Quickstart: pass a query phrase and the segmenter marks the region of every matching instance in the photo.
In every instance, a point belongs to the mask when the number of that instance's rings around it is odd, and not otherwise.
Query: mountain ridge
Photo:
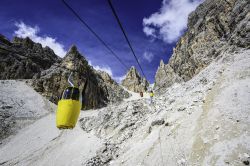
[[[41,44],[33,42],[30,38],[24,38],[14,37],[13,41],[11,42],[6,38],[2,35],[0,35],[0,79],[31,79],[35,74],[40,72],[43,70],[47,69],[53,64],[60,61],[62,59],[56,55],[53,51],[53,50],[48,47],[43,48]]]

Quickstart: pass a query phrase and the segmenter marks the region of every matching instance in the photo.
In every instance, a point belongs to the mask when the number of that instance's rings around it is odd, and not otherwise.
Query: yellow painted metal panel
[[[74,128],[77,122],[80,112],[81,106],[81,102],[76,100],[67,99],[63,99],[58,102],[58,106],[56,114],[56,126],[60,129],[70,129]]]

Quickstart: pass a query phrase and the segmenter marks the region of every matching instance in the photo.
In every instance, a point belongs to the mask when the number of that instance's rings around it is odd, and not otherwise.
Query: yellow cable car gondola
[[[69,82],[71,86],[66,88],[63,92],[60,101],[59,99],[56,115],[56,124],[57,128],[62,129],[73,129],[75,126],[77,122],[80,112],[82,106],[82,102],[81,95],[79,88],[74,86],[74,84],[70,81],[71,73],[68,79],[68,83]]]

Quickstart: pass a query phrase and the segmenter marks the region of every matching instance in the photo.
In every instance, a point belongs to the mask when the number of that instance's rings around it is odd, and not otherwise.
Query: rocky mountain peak
[[[71,46],[71,47],[63,59],[81,59],[83,57],[80,53],[75,45]]]
[[[137,72],[136,68],[134,67],[136,66],[131,66],[130,71],[134,71]]]
[[[66,55],[62,60],[61,66],[71,70],[79,70],[81,68],[87,68],[85,67],[89,64],[88,63],[84,57],[85,56],[82,56],[75,45],[73,45],[69,50]]]
[[[23,38],[18,37],[14,37],[13,42],[15,44],[19,44],[25,47],[32,48],[33,48],[33,47],[35,43],[35,42],[32,41],[29,37]],[[39,45],[42,47],[40,43]]]
[[[132,66],[127,73],[125,78],[126,79],[122,80],[122,85],[128,89],[128,90],[136,92],[145,92],[148,88],[149,84],[147,80],[144,78],[142,78],[134,66]]]
[[[74,45],[73,44],[66,55],[67,56],[74,55],[75,56],[80,55],[80,54],[76,46]]]
[[[64,89],[69,85],[67,79],[72,71],[72,80],[75,85],[81,90],[85,87],[87,88],[82,93],[83,99],[83,107],[86,109],[97,108],[105,106],[110,102],[116,102],[120,101],[124,98],[129,97],[129,94],[122,89],[107,73],[103,72],[96,71],[90,66],[85,58],[81,54],[78,50],[76,46],[72,46],[67,53],[60,63],[56,63],[48,69],[41,72],[40,76],[36,77],[33,81],[32,85],[34,86],[35,90],[39,92],[56,104],[60,96]]]
[[[129,70],[126,75],[127,78],[136,78],[134,77],[138,78],[140,77],[140,76],[138,72],[134,66],[132,66]]]

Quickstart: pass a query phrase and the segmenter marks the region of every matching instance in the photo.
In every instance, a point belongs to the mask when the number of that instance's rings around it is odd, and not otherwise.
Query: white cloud
[[[143,31],[147,36],[151,36],[156,37],[155,34],[155,29],[152,28],[147,26],[145,26],[143,27]]]
[[[65,50],[63,45],[57,42],[56,39],[48,36],[43,36],[45,37],[38,36],[38,33],[40,30],[38,26],[32,27],[23,23],[24,22],[19,22],[21,23],[15,23],[15,24],[18,29],[13,33],[17,36],[23,38],[28,37],[35,42],[40,43],[41,43],[43,47],[47,46],[51,48],[58,56],[62,57],[66,55],[66,50]]]
[[[144,51],[143,58],[149,62],[151,62],[153,60],[154,56],[152,52],[150,52],[146,51],[145,53]]]
[[[178,39],[182,34],[182,33],[186,28],[187,27],[188,15],[204,0],[192,0],[194,1],[188,0],[163,0],[162,5],[160,11],[153,13],[150,17],[146,18],[143,19],[143,30],[146,35],[149,36],[156,38],[160,38],[161,39],[167,43],[172,43],[178,40]]]
[[[105,66],[93,65],[91,61],[87,62],[90,64],[88,65],[94,66],[92,67],[96,70],[103,71],[109,74],[116,82],[121,83],[121,82],[126,76],[127,75],[121,76],[114,76],[112,70],[109,66]]]

